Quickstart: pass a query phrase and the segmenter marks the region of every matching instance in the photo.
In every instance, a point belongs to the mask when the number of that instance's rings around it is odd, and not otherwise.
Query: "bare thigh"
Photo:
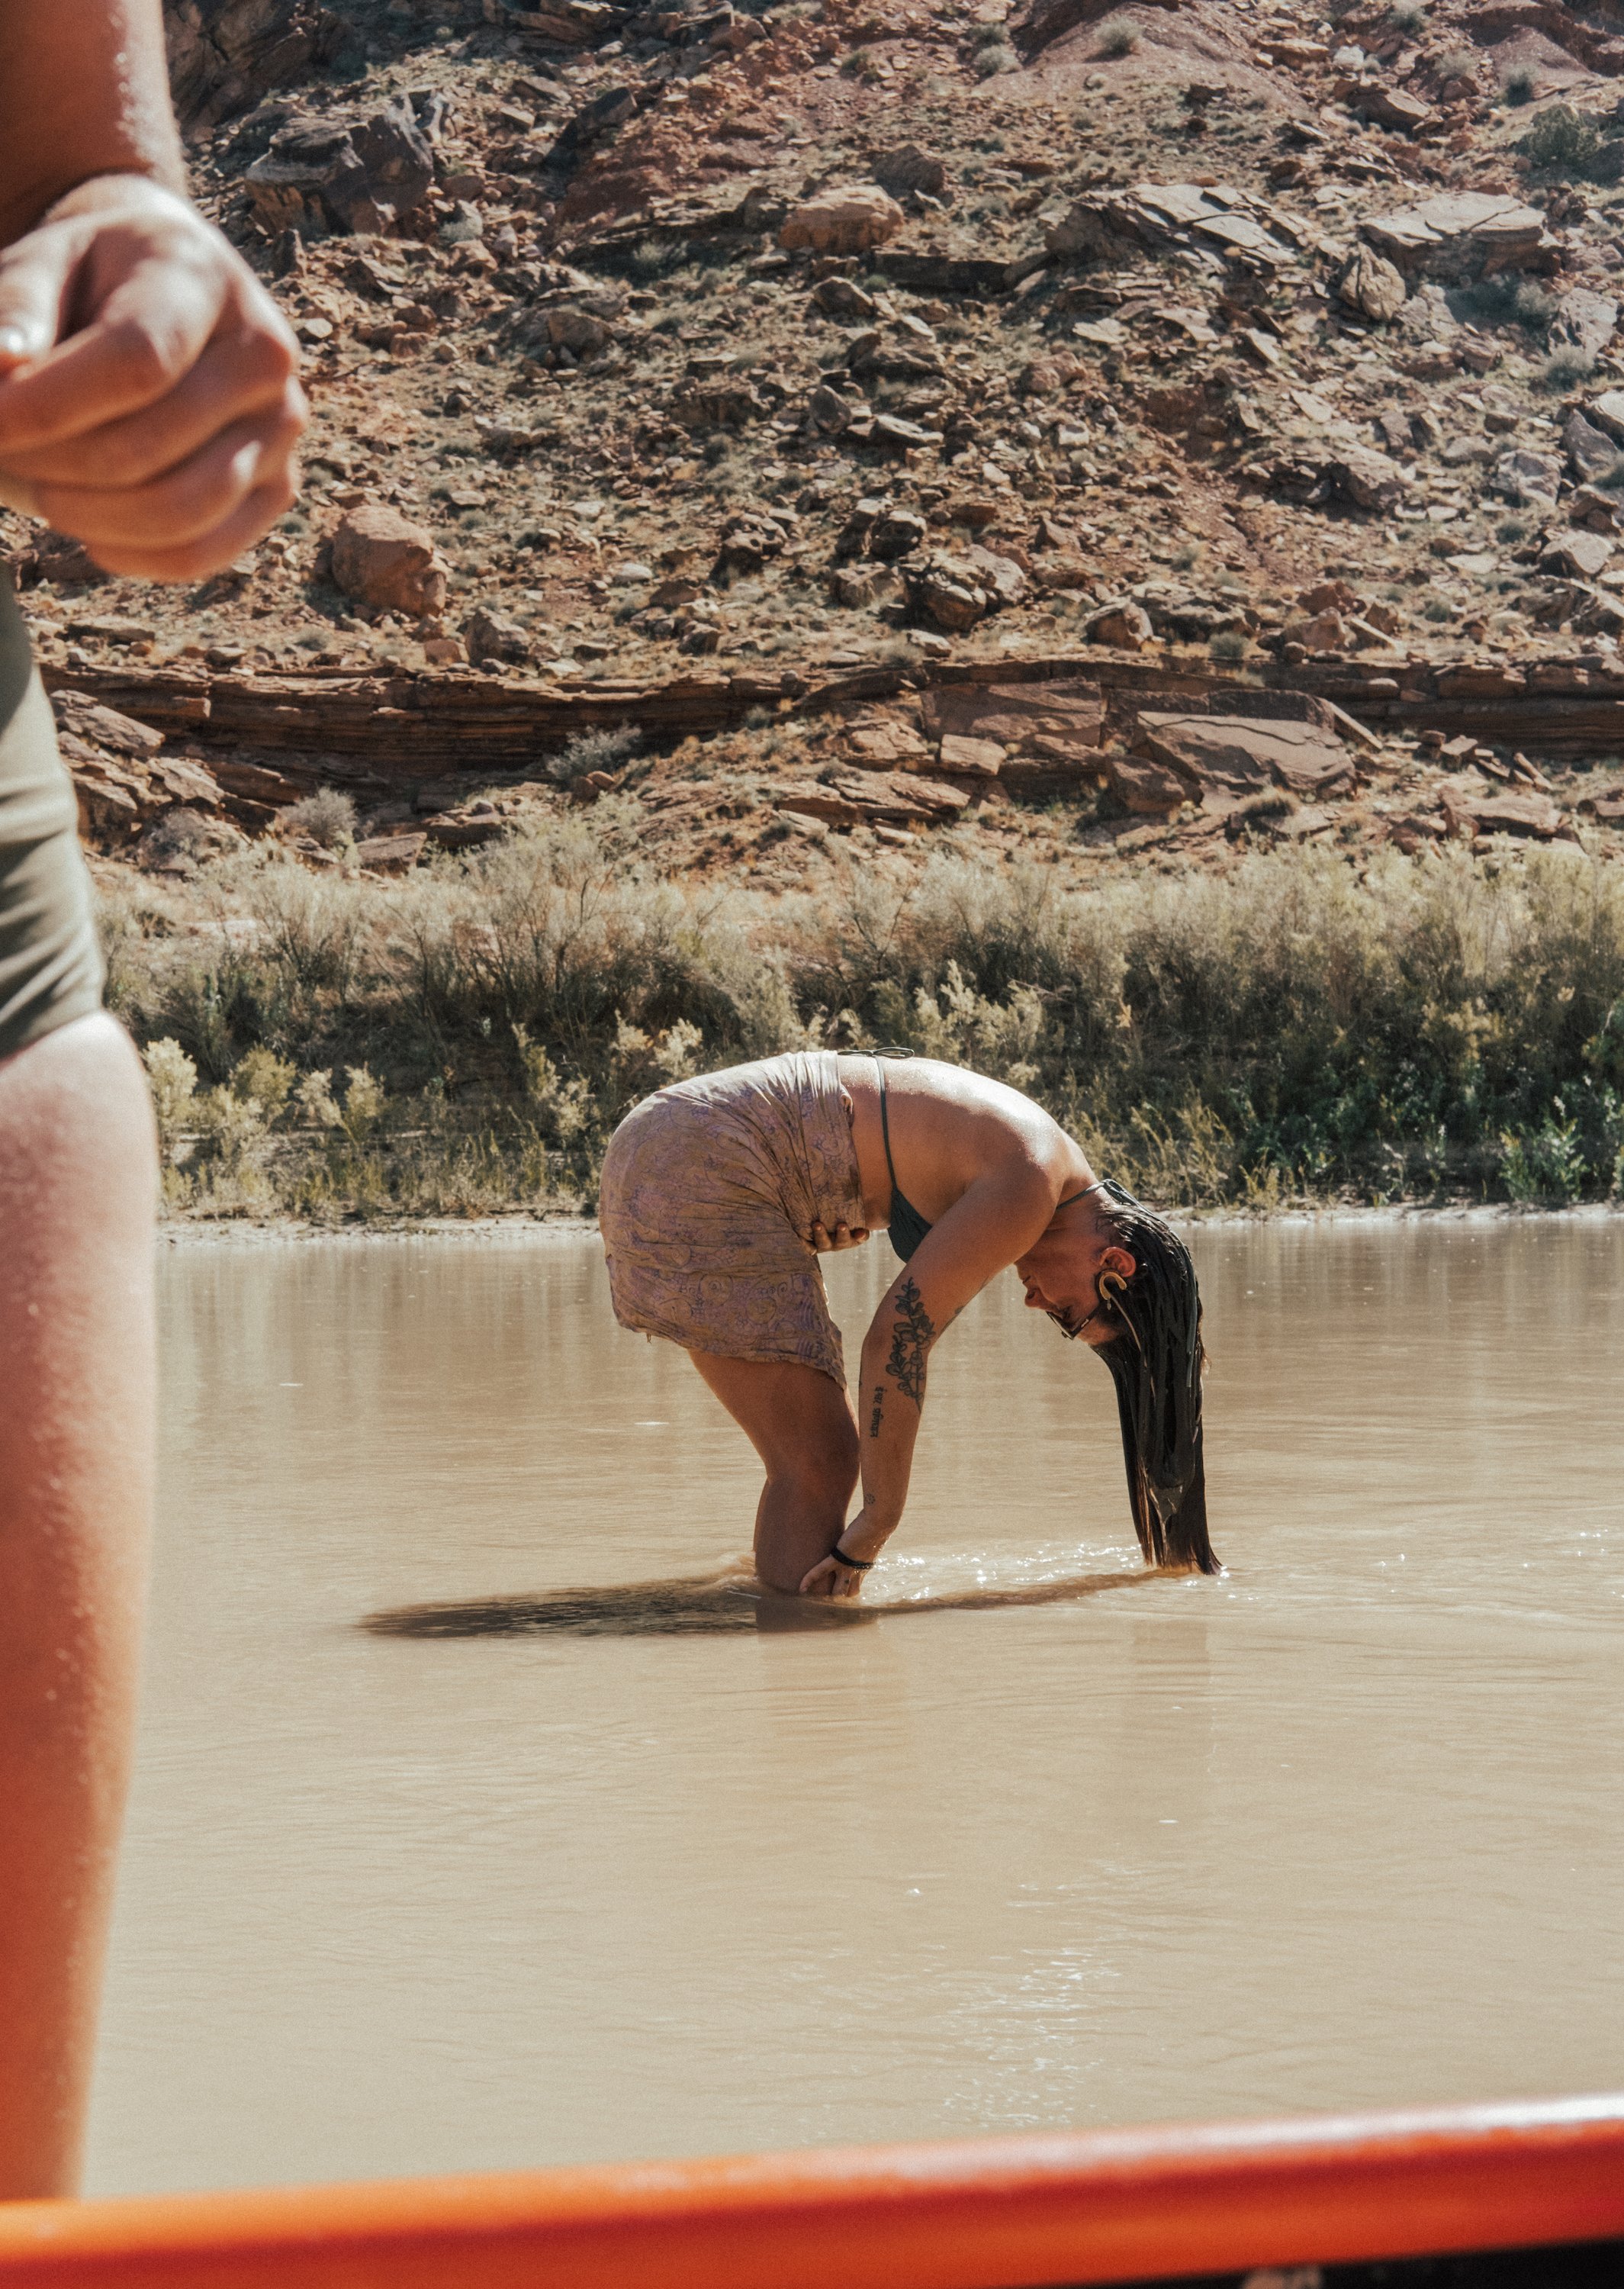
[[[152,1481],[153,1352],[151,1298],[155,1160],[145,1082],[130,1041],[110,1018],[93,1015],[67,1025],[0,1063],[0,1826],[6,1874],[0,1885],[0,2198],[68,2194],[76,2183],[113,1870],[130,1759]]]
[[[751,1361],[695,1352],[689,1354],[707,1385],[744,1430],[760,1458],[767,1475],[755,1520],[754,1551],[758,1575],[769,1588],[793,1592],[809,1570],[825,1558],[840,1535],[858,1473],[858,1439],[847,1392],[828,1376],[799,1363]]]

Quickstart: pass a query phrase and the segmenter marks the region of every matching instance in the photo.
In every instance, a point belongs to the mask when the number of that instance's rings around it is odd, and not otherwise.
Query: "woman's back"
[[[937,1060],[851,1053],[838,1058],[840,1081],[852,1106],[853,1137],[867,1221],[872,1227],[891,1223],[894,1190],[925,1229],[940,1220],[976,1178],[1006,1168],[1031,1168],[1052,1175],[1064,1192],[1089,1180],[1090,1172],[1080,1150],[1042,1108],[1005,1083]]]

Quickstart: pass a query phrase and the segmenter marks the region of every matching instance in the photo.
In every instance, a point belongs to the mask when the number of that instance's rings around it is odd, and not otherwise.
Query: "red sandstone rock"
[[[420,618],[436,618],[445,607],[449,579],[430,533],[391,506],[368,503],[346,514],[332,539],[332,575],[336,583],[349,597],[372,607]]]
[[[828,189],[794,209],[784,220],[779,234],[780,243],[788,250],[808,250],[818,254],[848,255],[864,252],[886,243],[902,228],[905,218],[899,203],[876,184]]]

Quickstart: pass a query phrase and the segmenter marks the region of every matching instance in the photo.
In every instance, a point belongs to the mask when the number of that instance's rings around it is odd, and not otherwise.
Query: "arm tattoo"
[[[937,1333],[924,1306],[915,1281],[908,1277],[897,1295],[896,1304],[898,1323],[894,1332],[888,1370],[907,1397],[922,1411],[928,1350]]]
[[[873,1390],[869,1437],[873,1440],[880,1436],[884,1396],[884,1384],[877,1382]]]

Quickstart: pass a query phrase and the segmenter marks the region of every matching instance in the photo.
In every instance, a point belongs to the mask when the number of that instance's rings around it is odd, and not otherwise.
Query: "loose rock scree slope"
[[[200,197],[284,299],[307,351],[315,409],[306,502],[226,576],[172,597],[102,578],[74,546],[9,519],[9,542],[103,868],[163,876],[174,895],[225,898],[230,869],[284,863],[344,877],[448,867],[607,796],[631,807],[640,864],[772,897],[865,873],[904,888],[935,849],[1052,865],[1068,890],[1152,869],[1226,873],[1258,848],[1325,849],[1351,868],[1468,843],[1493,868],[1548,842],[1576,868],[1612,864],[1624,813],[1623,372],[1615,357],[1624,175],[1624,33],[1547,0],[1308,7],[1289,0],[872,6],[815,0],[768,8],[283,0],[171,0],[171,52]]]

